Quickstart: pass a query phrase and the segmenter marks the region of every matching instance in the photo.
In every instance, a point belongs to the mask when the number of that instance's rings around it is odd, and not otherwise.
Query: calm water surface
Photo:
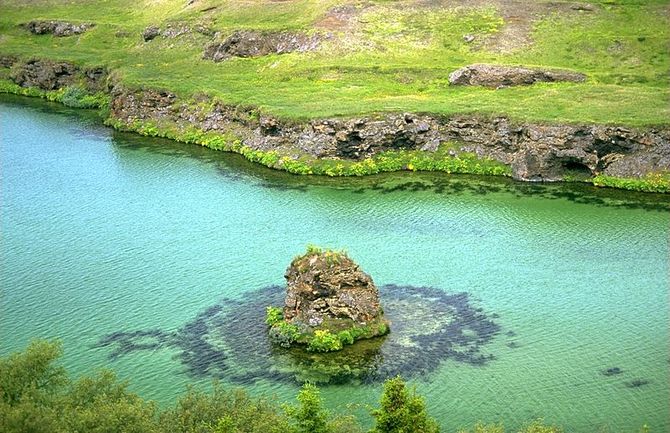
[[[23,348],[32,337],[60,337],[65,344],[64,364],[75,374],[89,373],[105,365],[132,382],[132,388],[143,396],[170,405],[188,382],[208,385],[208,375],[189,376],[176,347],[135,351],[112,359],[110,347],[98,347],[101,338],[112,333],[145,330],[176,331],[224,298],[244,302],[262,287],[283,284],[283,273],[290,259],[310,243],[346,249],[378,283],[433,287],[446,293],[468,292],[472,303],[494,319],[501,329],[482,350],[493,358],[481,366],[448,358],[411,380],[427,400],[430,412],[449,431],[480,421],[501,421],[511,428],[538,416],[576,432],[637,431],[645,422],[656,432],[670,432],[668,272],[669,198],[566,185],[537,185],[426,174],[411,174],[344,180],[298,178],[251,165],[237,157],[194,147],[116,133],[101,126],[94,116],[40,103],[3,97],[0,107],[1,169],[1,231],[0,354]],[[323,386],[328,406],[366,417],[365,405],[377,404],[379,383]],[[275,394],[286,401],[294,397],[298,384],[250,376],[245,384],[254,394]],[[617,367],[623,373],[606,375],[606,370]]]

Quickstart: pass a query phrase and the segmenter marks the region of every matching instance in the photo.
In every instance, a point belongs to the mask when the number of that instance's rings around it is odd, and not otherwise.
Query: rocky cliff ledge
[[[253,107],[233,106],[203,95],[186,100],[166,90],[146,89],[130,89],[115,83],[104,68],[83,68],[68,62],[33,59],[23,62],[13,56],[0,56],[0,66],[10,69],[7,75],[17,86],[49,92],[80,86],[92,92],[104,92],[111,97],[108,123],[118,128],[200,144],[216,149],[240,152],[252,160],[274,168],[305,174],[354,175],[406,169],[421,169],[488,174],[505,174],[524,181],[595,180],[602,178],[631,180],[642,182],[658,176],[658,185],[638,189],[653,191],[667,191],[670,177],[670,127],[633,128],[613,125],[552,125],[514,121],[504,117],[487,117],[472,115],[444,116],[408,113],[392,113],[345,119],[332,118],[303,121],[286,121],[266,114]],[[379,159],[390,153],[407,151],[417,155],[425,164],[419,168],[409,160],[381,167]],[[327,170],[311,171],[317,164],[330,163]],[[480,166],[493,163],[494,170],[471,170]],[[357,164],[356,169],[348,172],[341,169],[345,164]],[[470,165],[465,167],[457,165],[466,158]]]
[[[389,328],[379,301],[379,293],[370,276],[362,271],[345,253],[309,247],[305,254],[294,259],[286,271],[287,287],[284,308],[268,307],[267,322],[270,327],[270,336],[273,341],[283,346],[289,346],[294,343],[303,344],[311,351],[324,352],[340,350],[346,345],[353,344],[356,340],[370,338],[386,334]]]
[[[232,133],[245,146],[255,151],[276,152],[295,160],[307,155],[311,158],[361,161],[390,150],[413,150],[434,153],[443,145],[449,143],[451,156],[457,157],[461,153],[475,154],[478,158],[494,160],[510,167],[513,179],[530,181],[556,181],[577,177],[586,179],[600,174],[623,178],[641,178],[649,174],[670,171],[670,128],[632,128],[621,126],[587,125],[547,125],[513,121],[503,117],[460,116],[445,117],[407,113],[389,114],[349,119],[321,119],[298,123],[285,122],[252,109],[215,103],[206,107],[193,101],[181,101],[173,93],[148,90],[139,92],[116,88],[113,95],[111,116],[125,125],[149,122],[159,125],[167,123],[183,129],[196,127],[203,132]],[[283,168],[279,162],[274,168]]]

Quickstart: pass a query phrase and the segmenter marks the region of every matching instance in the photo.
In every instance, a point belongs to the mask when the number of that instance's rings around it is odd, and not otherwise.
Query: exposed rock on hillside
[[[528,85],[540,82],[556,82],[560,81],[575,82],[583,82],[587,77],[583,74],[569,71],[536,69],[498,65],[480,64],[474,64],[459,69],[453,72],[449,76],[449,82],[453,85],[458,85],[495,87],[521,85]]]
[[[23,87],[36,87],[42,90],[55,90],[76,84],[81,84],[93,91],[97,91],[104,90],[104,85],[107,75],[107,71],[103,68],[99,67],[83,69],[69,62],[32,59],[24,63],[15,66],[10,73],[10,78],[17,84]]]
[[[329,328],[336,327],[338,331],[356,325],[366,325],[381,318],[383,314],[379,301],[378,291],[370,276],[362,271],[359,266],[343,253],[328,251],[314,251],[294,259],[286,271],[287,289],[284,310],[283,308],[284,319],[292,323],[299,323],[314,327],[327,324]]]
[[[181,22],[171,22],[162,28],[155,25],[151,25],[145,28],[142,33],[142,37],[145,42],[148,42],[160,36],[160,37],[168,39],[173,39],[188,35],[191,35],[195,33],[199,33],[206,36],[214,36],[214,31],[206,25],[202,24],[198,24],[193,28],[185,23]]]
[[[23,87],[36,87],[45,90],[54,90],[71,85],[75,82],[78,69],[74,64],[67,62],[59,62],[44,60],[30,60],[24,64],[19,68],[12,70],[10,77],[15,83]]]
[[[249,30],[241,30],[235,32],[222,42],[213,43],[207,46],[202,58],[219,62],[227,59],[231,57],[257,57],[272,54],[280,54],[292,52],[301,52],[312,51],[318,48],[321,38],[317,35],[309,35],[302,33],[291,32],[287,31],[275,32],[264,32]]]
[[[490,119],[473,116],[456,116],[448,118],[413,114],[391,114],[367,118],[341,119],[325,119],[295,124],[287,124],[272,117],[254,114],[239,107],[216,104],[208,112],[191,104],[182,104],[172,95],[149,90],[135,93],[117,89],[112,102],[112,116],[130,125],[136,118],[157,122],[173,122],[185,128],[195,126],[204,131],[232,132],[246,146],[254,150],[273,151],[292,157],[307,155],[320,158],[360,160],[390,149],[436,151],[441,143],[450,142],[458,144],[453,153],[470,152],[484,158],[491,158],[511,166],[513,177],[520,180],[543,181],[561,180],[566,176],[603,174],[620,177],[642,177],[649,173],[670,170],[670,129],[640,129],[598,125],[544,125],[529,123],[516,123],[502,117]]]
[[[149,25],[151,26],[146,27],[142,34],[142,36],[145,42],[151,41],[152,40],[159,36],[161,31],[159,27],[154,25]]]
[[[18,57],[14,55],[0,55],[0,67],[7,68],[9,68],[19,61]]]
[[[22,25],[32,33],[37,35],[48,34],[53,34],[54,36],[61,37],[70,36],[83,33],[96,25],[93,23],[82,23],[78,24],[62,21],[48,21],[34,20]]]

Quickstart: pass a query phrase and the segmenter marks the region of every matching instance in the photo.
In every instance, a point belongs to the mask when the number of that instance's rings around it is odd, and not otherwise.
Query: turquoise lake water
[[[114,347],[99,344],[107,336],[138,331],[167,334],[197,328],[197,318],[218,304],[228,308],[222,320],[233,323],[240,340],[224,332],[219,346],[255,349],[253,340],[245,339],[240,306],[252,305],[268,286],[283,285],[286,265],[310,243],[345,249],[379,285],[423,286],[446,294],[467,293],[469,304],[498,327],[477,349],[487,361],[476,363],[428,350],[410,341],[403,348],[416,363],[410,380],[426,398],[429,411],[448,432],[478,422],[502,422],[511,429],[537,417],[575,432],[634,432],[646,423],[655,432],[670,432],[670,354],[669,273],[670,198],[574,185],[529,185],[506,180],[409,173],[358,179],[315,179],[296,177],[249,164],[239,157],[197,147],[117,133],[102,126],[94,115],[40,102],[5,96],[0,99],[1,233],[0,355],[21,349],[34,337],[61,337],[65,349],[64,364],[76,375],[108,367],[132,382],[132,390],[163,405],[171,404],[187,383],[209,384],[211,371],[189,372],[182,345],[151,346],[113,356]],[[376,405],[381,389],[379,381],[323,385],[322,392],[331,409],[358,414],[362,422],[370,423],[365,405]],[[298,383],[254,374],[234,376],[240,366],[216,373],[224,383],[241,384],[255,394],[277,395],[281,401],[294,398]],[[389,314],[399,323],[415,321],[428,327],[437,314],[426,304],[417,313],[409,302]],[[432,363],[428,367],[420,362],[424,352]],[[206,338],[216,338],[211,328]]]

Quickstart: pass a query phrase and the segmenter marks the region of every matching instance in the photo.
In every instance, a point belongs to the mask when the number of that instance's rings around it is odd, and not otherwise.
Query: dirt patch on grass
[[[463,37],[473,48],[506,54],[527,48],[533,44],[532,31],[536,22],[545,17],[554,13],[565,14],[593,14],[599,12],[599,6],[579,1],[555,2],[539,2],[535,0],[402,0],[391,3],[376,4],[365,2],[353,3],[336,6],[328,10],[313,26],[317,29],[345,34],[340,40],[343,45],[357,46],[362,45],[357,32],[360,28],[359,17],[362,13],[381,8],[390,8],[400,10],[424,10],[428,12],[447,9],[464,11],[494,8],[503,20],[503,25],[495,34],[464,34]]]
[[[503,54],[511,53],[528,47],[533,44],[532,35],[532,30],[535,23],[542,18],[554,13],[569,14],[598,13],[599,8],[595,5],[583,2],[538,2],[534,0],[418,0],[414,3],[419,7],[465,9],[478,9],[494,6],[504,21],[504,25],[498,32],[491,36],[480,38],[473,34],[473,47]]]
[[[326,31],[342,32],[347,31],[353,27],[356,17],[362,8],[357,7],[352,4],[347,4],[341,5],[329,9],[323,18],[316,22],[314,26],[319,29],[328,30]]]
[[[535,22],[548,15],[556,13],[569,14],[596,13],[596,7],[590,4],[581,2],[558,2],[538,3],[534,1],[496,0],[488,3],[495,5],[503,19],[505,24],[498,33],[484,41],[481,47],[490,51],[506,54],[529,47],[533,43],[532,32]]]

